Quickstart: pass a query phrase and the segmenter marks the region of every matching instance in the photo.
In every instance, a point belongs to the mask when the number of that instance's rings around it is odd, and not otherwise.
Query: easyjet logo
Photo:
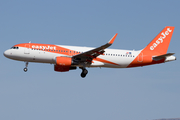
[[[32,48],[35,49],[45,49],[56,50],[56,47],[54,46],[44,46],[32,45]]]
[[[169,28],[168,27],[166,31],[161,33],[161,36],[157,39],[159,40],[154,41],[156,42],[154,43],[153,44],[150,48],[150,50],[154,50],[159,44],[163,43],[163,40],[168,36],[170,32],[171,32],[173,31],[169,29],[171,28]]]

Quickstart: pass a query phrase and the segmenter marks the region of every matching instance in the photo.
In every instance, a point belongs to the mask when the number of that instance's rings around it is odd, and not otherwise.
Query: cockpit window
[[[19,47],[11,47],[11,49],[19,49]]]

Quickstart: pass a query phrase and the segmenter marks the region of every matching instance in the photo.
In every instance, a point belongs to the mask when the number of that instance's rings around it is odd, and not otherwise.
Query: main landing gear
[[[23,69],[25,73],[26,71],[27,73],[28,68],[27,70],[28,64],[28,63],[27,61],[25,65],[27,66]]]
[[[82,69],[81,77],[83,78],[86,77],[86,76],[88,72],[89,71],[85,68],[79,68]]]

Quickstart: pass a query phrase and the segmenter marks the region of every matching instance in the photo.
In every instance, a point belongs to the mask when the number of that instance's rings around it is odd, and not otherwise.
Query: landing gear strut
[[[88,70],[84,68],[80,68],[82,69],[81,77],[83,78],[86,77],[86,76],[88,72]]]
[[[27,61],[25,65],[27,66],[23,69],[25,73],[26,71],[27,73],[28,68],[27,70],[28,64],[28,63]]]

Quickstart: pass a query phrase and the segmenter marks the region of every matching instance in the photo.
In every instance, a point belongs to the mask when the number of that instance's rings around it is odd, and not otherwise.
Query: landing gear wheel
[[[25,71],[23,72],[27,72],[28,69],[26,68],[22,69]]]
[[[25,62],[25,68],[23,69],[25,73],[26,71],[27,73],[28,68],[27,70],[28,64],[28,62]]]
[[[87,75],[88,71],[87,69],[83,69],[82,73],[83,72],[85,75],[86,73]]]
[[[83,69],[81,75],[82,78],[86,77],[86,76],[88,72],[86,69]]]
[[[86,74],[81,73],[81,77],[83,78],[86,77]]]

